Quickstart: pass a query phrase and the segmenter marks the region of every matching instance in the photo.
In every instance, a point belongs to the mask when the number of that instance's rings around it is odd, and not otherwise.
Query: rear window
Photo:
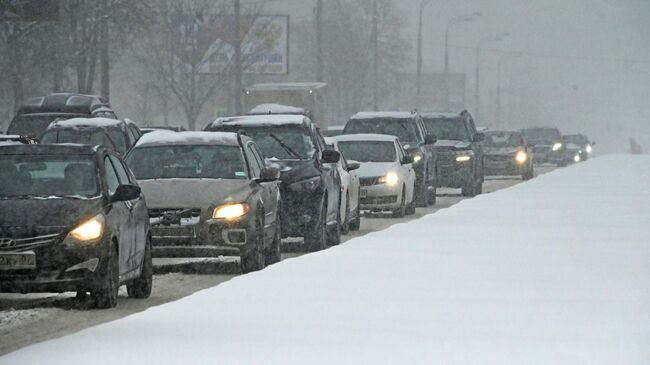
[[[390,135],[398,137],[403,144],[415,143],[419,142],[417,126],[414,120],[408,119],[382,118],[374,118],[370,119],[354,119],[349,121],[344,128],[344,134],[366,134],[364,133]]]
[[[396,151],[394,142],[388,141],[341,141],[338,143],[341,153],[349,160],[353,160],[361,162],[392,162],[396,161]]]

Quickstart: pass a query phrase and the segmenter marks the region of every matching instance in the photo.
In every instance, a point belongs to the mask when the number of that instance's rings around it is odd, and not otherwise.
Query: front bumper
[[[563,162],[565,159],[564,155],[565,153],[563,149],[555,151],[552,150],[552,146],[538,146],[533,147],[533,160],[535,164],[544,163],[555,163],[555,164]]]
[[[464,162],[458,162],[454,161],[443,162],[438,164],[437,179],[437,186],[439,187],[460,188],[468,183],[472,180],[473,172],[473,162],[472,160]]]
[[[373,211],[390,210],[400,208],[401,204],[402,185],[399,184],[392,186],[385,184],[378,184],[376,185],[366,186],[361,188],[361,195],[359,201],[360,205],[360,209]]]
[[[484,175],[519,175],[528,170],[528,161],[519,164],[512,155],[486,155],[484,158]]]
[[[323,195],[322,187],[310,192],[290,190],[284,184],[281,189],[281,194],[282,204],[280,213],[282,229],[282,237],[303,237],[307,232],[311,232],[319,217],[321,208],[321,199]]]

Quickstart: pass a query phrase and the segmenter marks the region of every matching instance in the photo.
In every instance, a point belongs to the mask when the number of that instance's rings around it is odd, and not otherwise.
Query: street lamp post
[[[421,98],[421,82],[422,66],[423,62],[422,57],[422,31],[423,15],[424,9],[426,5],[430,4],[430,1],[422,0],[420,4],[419,16],[418,31],[417,46],[416,69],[416,108],[420,108]]]
[[[497,82],[496,101],[495,124],[495,128],[499,130],[501,122],[500,120],[501,116],[500,117],[501,111],[501,79],[502,71],[501,73],[503,63],[510,58],[510,59],[522,56],[524,54],[521,52],[509,52],[511,53],[506,53],[501,56],[498,61],[497,66]]]
[[[480,59],[480,55],[481,47],[486,43],[493,41],[500,41],[509,36],[511,34],[508,32],[504,32],[499,34],[482,38],[479,41],[476,48],[476,57],[475,80],[475,102],[476,120],[480,121]]]

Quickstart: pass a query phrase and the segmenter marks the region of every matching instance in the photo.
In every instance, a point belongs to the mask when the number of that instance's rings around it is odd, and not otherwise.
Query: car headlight
[[[585,149],[587,153],[591,153],[592,151],[592,147],[591,145],[587,145]]]
[[[465,151],[457,152],[456,155],[455,161],[458,162],[466,162],[471,160],[474,154],[473,151],[469,150],[470,151]]]
[[[515,156],[515,160],[519,163],[522,164],[526,162],[528,158],[528,156],[526,152],[524,151],[518,151]]]
[[[390,186],[394,186],[395,185],[399,182],[399,178],[397,174],[390,172],[392,173],[389,173],[384,176],[379,177],[377,181],[380,184],[386,184]]]
[[[418,153],[413,155],[413,163],[415,164],[419,163],[422,159],[422,155]]]
[[[91,241],[99,239],[103,235],[105,220],[102,214],[96,216],[81,224],[67,234],[78,241]]]
[[[311,192],[317,189],[320,185],[320,177],[316,177],[304,180],[294,183],[289,186],[290,189],[296,191],[300,191]]]
[[[576,154],[574,157],[574,161],[576,162],[580,162],[581,160],[580,154]]]
[[[229,203],[218,206],[214,209],[213,214],[213,219],[224,219],[229,220],[239,218],[246,215],[250,210],[249,204],[245,203]]]
[[[560,142],[556,143],[552,146],[552,150],[555,151],[557,151],[562,148],[562,143],[558,143]]]

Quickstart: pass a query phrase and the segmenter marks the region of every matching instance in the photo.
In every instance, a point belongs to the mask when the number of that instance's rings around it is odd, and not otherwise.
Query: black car
[[[117,301],[118,287],[126,283],[129,296],[143,299],[150,295],[152,284],[152,265],[148,215],[145,201],[135,178],[117,154],[102,148],[85,145],[17,145],[0,147],[0,291],[24,293],[35,292],[59,292],[76,291],[80,296],[90,292],[97,306],[103,308],[115,307]]]
[[[534,175],[534,168],[532,154],[524,137],[521,132],[513,131],[487,131],[483,142],[484,158],[484,171],[485,175],[519,175],[525,180],[531,179]]]
[[[522,132],[530,145],[531,145],[534,157],[534,163],[550,163],[555,164],[558,166],[563,166],[567,163],[565,147],[564,143],[562,141],[562,136],[559,130],[553,127],[535,127],[531,128],[523,129]]]
[[[34,137],[39,137],[52,122],[57,120],[83,117],[85,118],[102,117],[112,119],[117,119],[117,118],[107,99],[94,95],[88,95],[69,93],[56,93],[30,99],[23,105],[19,109],[17,114],[11,122],[6,134],[27,135]]]
[[[575,163],[588,160],[590,154],[591,154],[593,146],[595,142],[589,140],[587,136],[580,134],[573,134],[569,135],[562,135],[562,142],[564,146],[565,154],[565,161],[568,163]]]
[[[41,143],[45,144],[68,143],[99,145],[123,155],[135,144],[142,134],[137,126],[131,122],[104,118],[74,118],[54,122],[46,129],[41,138]]]
[[[477,131],[473,118],[467,110],[459,112],[442,112],[422,113],[422,119],[428,132],[436,137],[437,141],[434,146],[437,157],[437,182],[439,187],[462,188],[462,196],[473,196],[482,193],[482,185],[484,180],[483,163],[483,150],[481,145],[484,135]]]
[[[220,118],[206,126],[205,131],[243,132],[254,140],[269,164],[279,166],[281,173],[281,190],[282,204],[280,212],[283,237],[304,237],[306,246],[311,250],[318,250],[340,242],[339,206],[341,199],[340,181],[336,174],[336,163],[341,158],[338,152],[326,149],[325,141],[315,125],[308,117],[301,115],[258,115]]]
[[[416,175],[416,203],[420,206],[426,206],[430,204],[435,204],[437,180],[436,167],[436,156],[433,145],[436,141],[436,137],[428,133],[419,114],[410,112],[361,112],[354,115],[345,125],[343,134],[381,134],[397,136],[404,148],[413,158],[413,165]]]

